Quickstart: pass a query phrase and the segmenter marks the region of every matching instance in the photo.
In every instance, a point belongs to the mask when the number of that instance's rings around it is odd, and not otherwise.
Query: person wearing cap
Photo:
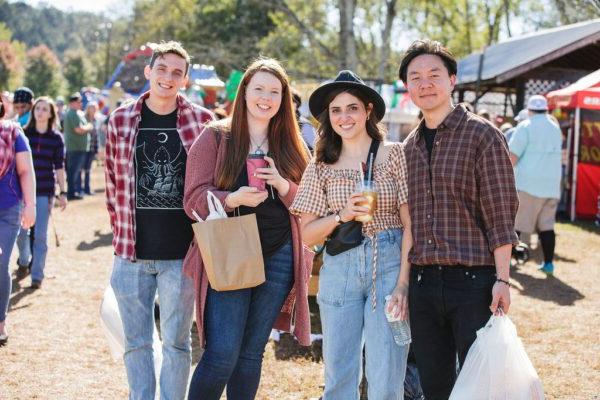
[[[529,118],[529,114],[527,109],[522,109],[514,119],[517,124],[521,123]],[[516,126],[511,126],[509,129],[505,130],[501,129],[505,137],[507,143],[511,141],[512,136],[516,130]]]
[[[554,271],[555,234],[554,230],[555,218],[560,196],[560,187],[562,175],[562,137],[560,128],[548,113],[548,104],[546,98],[540,95],[534,95],[529,98],[527,108],[529,117],[526,121],[519,123],[509,143],[511,161],[515,167],[515,176],[517,188],[519,195],[519,207],[516,218],[515,228],[518,234],[524,233],[529,234],[537,231],[540,239],[544,260],[540,267],[541,271],[551,275]]]
[[[423,119],[404,142],[408,172],[408,203],[412,220],[413,246],[410,256],[409,310],[414,352],[423,390],[427,400],[448,400],[457,376],[457,357],[460,367],[464,364],[469,349],[476,338],[476,332],[486,324],[492,314],[508,313],[510,305],[509,272],[512,245],[518,243],[514,228],[518,199],[507,144],[501,132],[488,121],[468,111],[462,104],[453,105],[452,94],[457,76],[457,63],[452,53],[439,42],[428,40],[417,40],[410,45],[400,65],[399,76],[406,86],[411,99],[423,114]]]
[[[93,125],[87,121],[82,110],[82,96],[78,93],[73,93],[69,98],[69,109],[65,115],[64,120],[64,136],[66,151],[67,193],[67,199],[72,200],[81,199],[83,194],[82,191],[81,172],[84,166],[87,152],[90,150],[90,141],[89,132],[93,129]]]
[[[20,126],[23,127],[28,123],[33,103],[34,95],[32,90],[26,87],[22,87],[15,90],[13,97],[13,108],[17,115],[17,120]]]
[[[373,399],[401,399],[403,394],[409,344],[396,343],[386,317],[386,297],[391,296],[387,311],[404,320],[408,317],[407,295],[408,287],[408,252],[412,244],[407,201],[407,177],[404,153],[401,144],[385,141],[385,131],[380,123],[386,111],[385,103],[379,93],[367,85],[352,71],[344,70],[332,81],[322,85],[310,95],[309,106],[312,115],[320,121],[314,157],[306,169],[290,211],[301,216],[303,241],[309,246],[321,243],[340,225],[365,216],[370,209],[360,205],[368,200],[356,187],[363,177],[372,177],[378,194],[376,210],[371,221],[362,223],[363,240],[356,246],[335,255],[329,255],[326,244],[319,279],[318,299],[323,333],[323,353],[325,368],[324,400],[358,399],[363,361],[363,345],[366,351],[366,374],[368,382],[368,398]],[[363,171],[363,164],[372,153],[376,155],[367,170]]]

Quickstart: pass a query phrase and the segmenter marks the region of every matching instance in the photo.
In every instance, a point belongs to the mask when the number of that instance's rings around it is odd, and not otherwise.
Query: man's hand
[[[510,290],[509,285],[502,282],[497,281],[494,285],[492,289],[492,302],[490,308],[491,312],[495,315],[501,315],[500,308],[506,315],[509,311],[511,302],[510,295]]]

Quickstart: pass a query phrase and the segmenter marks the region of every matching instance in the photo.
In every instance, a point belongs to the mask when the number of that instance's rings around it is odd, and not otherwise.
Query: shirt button
[[[432,242],[432,240],[428,240],[428,244],[431,244]]]
[[[442,270],[442,266],[438,266],[438,269],[441,270]]]
[[[432,217],[431,216],[429,213],[427,216],[428,219]]]
[[[439,145],[440,143],[440,141],[436,141],[436,143],[434,144]]]

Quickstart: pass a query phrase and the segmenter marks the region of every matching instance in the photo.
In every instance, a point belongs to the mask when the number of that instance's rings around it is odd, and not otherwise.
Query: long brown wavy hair
[[[226,155],[224,163],[217,177],[216,186],[223,190],[231,189],[234,185],[247,157],[250,146],[250,139],[245,96],[248,84],[254,75],[260,71],[269,73],[276,77],[282,84],[282,101],[278,111],[269,123],[267,136],[270,156],[274,159],[277,168],[281,176],[298,184],[308,163],[308,154],[301,137],[293,107],[289,79],[284,69],[277,60],[269,58],[260,58],[251,63],[242,77],[234,103],[231,117],[211,124],[213,128],[225,134],[227,141]]]
[[[347,88],[339,88],[331,92],[327,97],[325,110],[318,116],[319,126],[317,130],[318,139],[315,145],[315,149],[316,161],[328,164],[333,164],[338,161],[342,148],[342,138],[336,133],[331,124],[329,116],[329,105],[340,93],[347,93],[359,99],[364,104],[365,110],[371,102],[368,96],[364,92],[359,89]],[[366,129],[369,136],[374,139],[381,141],[385,140],[386,131],[384,126],[380,124],[375,112],[371,111],[369,117],[366,121]]]
[[[50,111],[50,115],[47,126],[46,131],[56,128],[57,117],[58,118],[55,104],[51,98],[47,96],[42,96],[37,98],[34,103],[31,110],[31,114],[28,122],[24,128],[24,131],[35,130],[36,125],[35,116],[34,112],[36,107],[39,103],[43,101],[49,104]]]

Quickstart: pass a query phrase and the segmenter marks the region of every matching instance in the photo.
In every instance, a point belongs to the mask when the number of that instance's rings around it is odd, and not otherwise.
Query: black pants
[[[495,278],[495,268],[491,266],[478,267],[444,266],[416,266],[411,267],[409,298],[410,322],[413,340],[412,344],[423,390],[427,400],[448,400],[457,376],[456,360],[458,355],[459,365],[463,364],[469,349],[476,337],[476,331],[485,325],[491,315],[489,308],[492,297],[491,293]]]

